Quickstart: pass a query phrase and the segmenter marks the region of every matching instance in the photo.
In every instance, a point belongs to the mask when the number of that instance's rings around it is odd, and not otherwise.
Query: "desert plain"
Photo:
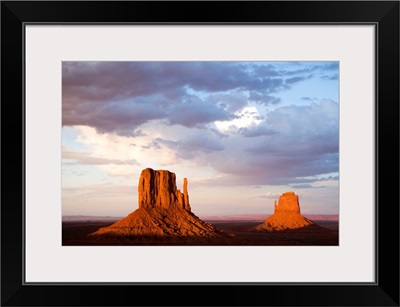
[[[205,242],[201,245],[233,245],[264,246],[285,245],[290,246],[294,245],[307,246],[335,246],[339,245],[339,222],[336,220],[328,220],[334,217],[326,216],[327,220],[314,220],[315,224],[320,225],[328,230],[324,232],[316,231],[312,229],[306,229],[288,230],[280,232],[258,233],[248,231],[248,229],[262,223],[262,220],[237,220],[236,218],[231,220],[227,219],[221,220],[204,220],[212,224],[227,233],[233,234],[243,239],[241,242]],[[106,227],[111,225],[118,220],[96,220],[85,219],[73,221],[63,221],[62,226],[62,246],[85,245],[170,245],[170,243],[161,241],[157,242],[152,241],[150,242],[143,241],[139,242],[133,242],[118,240],[106,242],[99,242],[88,240],[87,235],[96,231],[102,227]],[[171,245],[180,245],[185,244],[184,242],[177,242]],[[188,245],[194,245],[189,243]]]

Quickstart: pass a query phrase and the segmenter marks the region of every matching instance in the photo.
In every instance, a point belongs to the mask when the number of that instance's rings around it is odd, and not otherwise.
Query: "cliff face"
[[[179,208],[191,211],[188,195],[187,188],[188,185],[187,178],[184,178],[183,193],[178,190],[176,184],[176,178],[175,174],[166,170],[155,170],[148,168],[142,171],[139,181],[138,190],[138,200],[139,208],[162,208],[166,209],[173,208]]]
[[[266,219],[262,224],[256,226],[251,230],[258,231],[269,231],[267,232],[279,231],[289,229],[296,229],[312,225],[314,225],[314,223],[301,215],[300,211],[299,198],[294,192],[286,192],[279,197],[278,204],[274,203],[274,214]]]
[[[300,214],[299,197],[293,192],[286,192],[281,195],[278,202],[278,206],[275,200],[274,208],[274,212],[275,214],[280,213],[296,213]]]
[[[188,181],[185,177],[183,181],[183,194],[176,186],[176,177],[174,173],[166,170],[155,170],[148,168],[142,171],[138,185],[138,204],[139,208],[131,213],[126,217],[107,227],[104,227],[89,235],[97,237],[105,242],[112,240],[116,240],[122,243],[121,239],[132,243],[145,244],[180,244],[184,242],[186,244],[225,243],[233,239],[232,235],[228,235],[211,224],[205,222],[191,212],[191,208],[189,203],[188,186]]]

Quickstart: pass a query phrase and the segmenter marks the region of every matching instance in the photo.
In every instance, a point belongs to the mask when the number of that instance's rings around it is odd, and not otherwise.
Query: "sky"
[[[176,174],[178,189],[182,190],[183,178],[188,178],[188,190],[192,212],[201,217],[219,215],[256,214],[272,214],[274,201],[284,192],[293,191],[299,196],[301,212],[305,214],[339,214],[339,62],[75,62],[62,62],[62,215],[125,216],[138,208],[137,186],[141,171],[146,168],[170,170]]]

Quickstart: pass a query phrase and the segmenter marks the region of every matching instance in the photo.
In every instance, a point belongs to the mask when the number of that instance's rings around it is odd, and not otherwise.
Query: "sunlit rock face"
[[[278,202],[278,206],[275,200],[274,208],[274,212],[275,214],[280,213],[296,213],[300,214],[299,197],[293,192],[286,192],[281,195]]]
[[[187,189],[188,183],[187,178],[184,178],[183,193],[178,190],[176,184],[176,177],[174,173],[166,170],[155,170],[148,168],[142,171],[139,181],[138,190],[138,200],[139,208],[162,208],[166,209],[171,208],[179,208],[191,211]]]
[[[314,224],[313,222],[301,215],[300,211],[299,198],[294,192],[286,192],[279,197],[278,204],[274,203],[274,214],[266,219],[262,224],[256,226],[251,230],[258,231],[266,231],[271,232],[276,231],[280,231],[288,229],[296,229],[305,227]]]
[[[134,211],[124,218],[109,226],[101,228],[89,236],[98,236],[100,240],[107,241],[108,239],[119,240],[125,240],[149,243],[160,242],[188,242],[188,243],[201,241],[208,242],[220,242],[223,238],[232,239],[232,235],[228,235],[213,225],[205,222],[191,212],[191,208],[189,203],[188,186],[188,180],[185,178],[183,182],[183,193],[176,187],[176,178],[175,174],[167,170],[155,170],[147,168],[142,171],[138,184],[138,209]]]

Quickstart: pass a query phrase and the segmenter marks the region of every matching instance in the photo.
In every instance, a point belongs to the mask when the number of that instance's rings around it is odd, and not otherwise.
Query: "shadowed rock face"
[[[189,204],[188,187],[188,182],[186,177],[183,182],[183,193],[178,190],[176,186],[176,177],[174,173],[166,170],[155,170],[148,168],[142,171],[139,181],[138,188],[138,202],[139,208],[131,213],[126,217],[107,227],[101,228],[88,236],[97,236],[99,241],[104,242],[112,240],[125,240],[152,243],[156,242],[175,243],[184,242],[188,244],[197,242],[204,243],[223,242],[225,239],[232,240],[232,235],[225,234],[224,232],[213,225],[205,222],[191,212],[191,208]]]
[[[281,195],[278,201],[278,206],[275,200],[274,209],[274,214],[266,219],[262,224],[256,226],[251,230],[258,231],[266,231],[270,232],[275,231],[279,231],[289,229],[294,229],[301,228],[307,226],[315,224],[300,214],[299,197],[293,192],[286,192]]]

